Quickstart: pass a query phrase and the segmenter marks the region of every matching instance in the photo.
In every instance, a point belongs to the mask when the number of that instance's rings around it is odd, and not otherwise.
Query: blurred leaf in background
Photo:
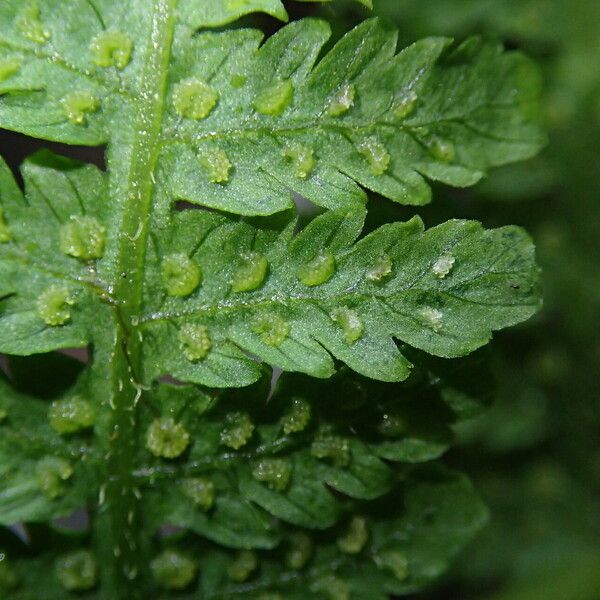
[[[548,147],[538,158],[523,164],[502,168],[468,193],[438,189],[434,192],[446,198],[422,212],[428,226],[452,214],[481,220],[487,226],[516,222],[533,232],[544,273],[545,309],[537,321],[501,337],[493,350],[498,392],[493,410],[456,428],[465,445],[451,457],[473,475],[491,509],[491,526],[469,550],[435,598],[503,600],[597,600],[600,594],[600,394],[596,379],[600,370],[600,279],[597,275],[600,252],[600,4],[597,0],[394,0],[375,0],[375,11],[393,20],[400,29],[402,45],[425,35],[448,35],[460,41],[474,33],[493,37],[534,57],[544,70],[544,123],[549,135]],[[354,21],[361,13],[346,3],[337,16]]]

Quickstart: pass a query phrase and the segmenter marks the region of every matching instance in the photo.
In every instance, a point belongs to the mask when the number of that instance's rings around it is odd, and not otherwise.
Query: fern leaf
[[[161,239],[156,235],[153,257],[149,257],[148,294],[140,321],[148,348],[148,368],[156,374],[169,373],[180,379],[217,387],[248,384],[258,374],[256,363],[234,349],[232,343],[269,364],[291,371],[302,371],[317,377],[329,377],[335,368],[330,354],[363,375],[386,381],[401,381],[409,375],[411,365],[394,344],[392,337],[439,357],[464,356],[488,342],[492,332],[529,318],[539,307],[533,245],[521,229],[510,227],[487,231],[476,222],[452,221],[426,231],[419,219],[384,226],[358,241],[363,218],[360,213],[326,213],[294,237],[292,224],[278,234],[270,230],[257,230],[250,224],[202,212],[188,211],[175,216],[172,230]],[[160,274],[166,256],[187,257],[202,270],[202,283],[184,298],[170,295]],[[235,291],[236,281],[263,261],[265,266],[252,290]],[[207,351],[194,355],[188,333],[196,330],[206,341]]]

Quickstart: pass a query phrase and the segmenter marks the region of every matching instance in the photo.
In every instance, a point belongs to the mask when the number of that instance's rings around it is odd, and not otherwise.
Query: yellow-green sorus
[[[56,563],[56,574],[59,581],[63,588],[70,591],[79,592],[90,590],[96,585],[98,578],[98,570],[96,561],[93,555],[88,550],[76,550],[59,558]]]
[[[241,583],[247,580],[250,576],[258,567],[258,559],[255,553],[249,550],[241,550],[232,563],[228,567],[227,572],[230,579],[235,582]]]
[[[407,579],[410,573],[408,560],[405,554],[399,551],[393,550],[385,550],[378,553],[374,558],[375,562],[380,569],[387,569],[391,571],[396,579],[400,581],[403,581]]]
[[[206,83],[194,78],[190,78],[177,83],[174,88],[172,99],[174,110],[182,117],[195,120],[201,120],[207,118],[217,105],[219,98],[219,94],[216,90]]]
[[[55,499],[63,495],[65,491],[63,483],[73,476],[73,470],[72,466],[68,460],[58,457],[46,457],[38,462],[36,466],[36,475],[39,488],[46,497],[50,499]]]
[[[455,258],[450,255],[446,254],[439,257],[437,261],[433,264],[432,269],[433,272],[438,278],[443,279],[450,273],[454,266],[455,262]]]
[[[395,117],[400,120],[406,119],[415,109],[418,98],[417,94],[413,90],[409,90],[398,95],[395,100],[392,109]]]
[[[220,148],[205,148],[200,151],[198,155],[198,161],[207,174],[211,183],[222,184],[228,183],[233,166],[224,150]]]
[[[52,402],[48,412],[48,418],[51,426],[58,434],[68,434],[83,430],[93,426],[95,419],[95,411],[90,402],[78,396]]]
[[[311,415],[311,406],[307,401],[301,398],[294,398],[290,409],[287,413],[283,415],[280,421],[284,432],[286,435],[303,431],[310,421]]]
[[[190,442],[190,436],[183,424],[175,422],[174,418],[168,417],[162,417],[154,420],[148,429],[146,435],[146,446],[153,455],[171,459],[180,456],[187,448]]]
[[[342,330],[346,341],[350,345],[355,343],[364,335],[364,324],[357,312],[347,307],[338,307],[331,312],[331,317],[339,326]]]
[[[187,323],[182,326],[178,333],[178,339],[184,354],[187,359],[192,362],[200,361],[205,359],[209,353],[212,347],[212,341],[207,327],[203,325],[192,323]]]
[[[366,273],[366,278],[371,281],[378,283],[382,281],[391,275],[393,268],[393,263],[388,254],[382,254],[373,265]]]
[[[234,412],[227,415],[225,421],[225,426],[220,435],[220,443],[235,450],[237,450],[245,445],[249,441],[253,434],[255,427],[247,413],[243,412]]]
[[[165,550],[150,562],[150,569],[155,580],[160,586],[166,589],[177,590],[182,590],[188,587],[196,577],[197,571],[197,565],[195,561],[185,554],[175,550],[169,549]]]
[[[38,298],[36,304],[38,313],[43,320],[47,325],[52,327],[63,326],[71,320],[71,312],[70,307],[76,304],[68,288],[59,286],[51,286],[44,291]]]
[[[37,0],[31,0],[23,5],[16,19],[16,26],[20,33],[28,40],[40,45],[44,45],[51,37],[51,33],[45,26],[40,17],[40,12],[39,5]]]
[[[266,483],[269,488],[278,492],[282,492],[286,490],[288,486],[292,472],[292,466],[287,460],[276,458],[264,458],[255,463],[252,469],[252,476],[258,481]]]
[[[232,281],[232,290],[235,292],[248,292],[253,291],[262,286],[267,276],[269,268],[269,264],[267,258],[259,252],[248,252],[241,257],[241,263],[234,273]]]
[[[331,99],[327,108],[327,114],[335,117],[340,116],[350,110],[354,104],[356,92],[355,85],[347,83],[342,86],[334,95]]]
[[[70,123],[77,125],[86,125],[88,115],[97,111],[100,105],[98,100],[90,91],[76,91],[64,97],[62,101],[63,109]]]
[[[436,136],[431,136],[425,143],[429,151],[433,157],[443,162],[450,162],[454,160],[456,156],[456,149],[453,143]]]
[[[330,459],[337,468],[349,466],[351,456],[349,443],[347,439],[325,433],[318,435],[316,439],[312,442],[310,451],[313,456],[320,459]]]
[[[349,525],[348,529],[344,535],[338,538],[337,543],[339,549],[343,552],[351,555],[360,553],[366,545],[369,537],[369,533],[366,518],[359,516],[354,516]]]
[[[376,137],[370,137],[357,144],[358,151],[363,155],[370,165],[370,169],[373,175],[378,176],[384,175],[387,171],[390,165],[391,157],[386,148]]]
[[[97,66],[103,68],[115,67],[120,70],[124,69],[129,63],[131,59],[133,48],[133,43],[130,37],[122,32],[113,30],[102,32],[92,40],[90,47],[93,63]]]
[[[181,253],[165,256],[161,263],[161,274],[163,285],[168,295],[176,297],[186,297],[192,294],[197,289],[201,282],[202,274],[200,266],[192,259],[185,254]]]
[[[307,286],[312,287],[320,285],[328,281],[334,274],[336,270],[336,264],[335,257],[329,252],[326,251],[321,253],[300,268],[297,275],[300,282]]]
[[[198,508],[204,512],[208,511],[214,505],[215,497],[215,486],[213,482],[204,478],[185,478],[181,484],[181,488],[185,496],[189,498],[194,504]]]
[[[276,347],[280,346],[289,336],[291,329],[290,323],[278,315],[271,313],[267,313],[259,316],[254,320],[251,327],[253,332],[260,336],[261,340],[268,345]]]
[[[350,591],[347,583],[346,583],[341,579],[332,575],[326,575],[316,580],[310,587],[311,591],[324,593],[330,600],[350,600]]]
[[[73,215],[68,222],[61,227],[60,234],[60,248],[65,254],[84,261],[103,258],[106,239],[106,229],[95,217],[78,215]]]
[[[425,307],[419,311],[421,317],[424,324],[435,332],[439,332],[442,328],[443,324],[443,314],[440,310],[430,307]]]
[[[294,169],[294,175],[299,179],[306,179],[310,176],[316,165],[316,161],[314,157],[314,153],[311,148],[300,144],[293,144],[286,148],[283,153],[285,158],[291,162]]]
[[[311,537],[307,534],[300,531],[290,533],[289,542],[289,547],[285,555],[285,562],[288,568],[295,570],[302,569],[307,564],[311,557],[313,549],[313,543]]]
[[[280,116],[289,107],[292,102],[294,94],[293,83],[289,80],[281,80],[275,82],[257,95],[253,104],[256,111],[264,115],[271,116]]]

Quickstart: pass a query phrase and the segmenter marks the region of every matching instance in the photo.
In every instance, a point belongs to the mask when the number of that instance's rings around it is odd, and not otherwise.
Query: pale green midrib
[[[125,205],[119,239],[118,271],[129,274],[126,281],[119,279],[115,294],[120,299],[126,302],[124,312],[133,314],[141,301],[141,293],[144,277],[145,250],[154,189],[154,180],[151,174],[155,172],[159,153],[159,142],[166,102],[166,89],[174,28],[174,19],[173,14],[178,0],[155,0],[153,28],[139,92],[135,106],[135,111],[139,119],[132,145],[133,149],[131,163],[128,174]],[[162,23],[164,31],[159,28]]]
[[[419,130],[441,125],[455,123],[466,127],[470,126],[467,120],[480,110],[490,108],[515,109],[537,102],[533,99],[525,101],[500,103],[501,102],[483,102],[474,107],[470,107],[469,111],[463,114],[451,117],[441,116],[434,120],[418,121],[418,115],[413,115],[401,122],[391,119],[381,118],[390,115],[391,106],[382,111],[372,120],[335,122],[330,119],[322,121],[315,121],[313,116],[303,118],[306,122],[275,127],[262,125],[250,125],[246,127],[233,126],[215,130],[202,131],[194,135],[168,132],[168,136],[161,138],[161,146],[186,143],[191,144],[203,141],[231,137],[274,136],[279,135],[283,136],[302,135],[310,133],[329,130],[341,133],[368,133],[377,128],[388,128],[403,132],[413,137]],[[530,144],[537,141],[530,138],[514,138],[496,135],[472,127],[477,134],[498,142]]]
[[[465,280],[454,286],[443,289],[437,289],[422,287],[412,284],[394,290],[388,294],[351,291],[346,291],[324,296],[287,296],[283,298],[259,298],[246,301],[242,300],[233,302],[224,300],[215,304],[194,307],[188,310],[172,311],[159,311],[140,317],[139,325],[150,325],[159,321],[178,320],[183,318],[228,313],[267,307],[280,306],[284,308],[291,303],[311,303],[316,304],[362,300],[377,300],[381,301],[392,300],[412,292],[423,292],[441,294],[466,303],[480,306],[501,307],[530,307],[539,306],[539,302],[534,296],[530,302],[512,303],[489,303],[473,300],[451,293],[457,286],[472,283],[480,277],[479,273],[475,278]],[[482,276],[491,274],[516,277],[529,275],[529,271],[504,271],[502,272],[486,272]]]
[[[142,345],[132,326],[133,317],[138,314],[142,298],[148,225],[154,197],[154,176],[158,155],[158,141],[163,119],[177,0],[154,0],[150,12],[151,29],[144,56],[138,95],[130,102],[131,116],[136,121],[123,138],[117,131],[111,142],[130,160],[121,168],[113,164],[114,155],[109,153],[109,176],[116,178],[110,187],[112,204],[121,208],[114,274],[114,295],[119,304],[113,310],[113,329],[107,354],[111,355],[108,379],[110,414],[105,490],[106,515],[108,530],[104,532],[101,520],[98,524],[98,544],[105,557],[104,596],[113,600],[136,600],[144,597],[149,584],[147,578],[149,537],[152,533],[144,529],[140,503],[140,493],[133,478],[138,447],[138,428],[136,407],[143,387],[140,380]],[[130,152],[122,152],[125,144],[130,145]]]
[[[22,255],[12,254],[0,255],[0,262],[15,262],[46,275],[63,282],[85,287],[96,293],[101,298],[114,303],[114,299],[111,296],[109,286],[103,287],[104,282],[98,279],[94,281],[81,277],[72,276],[55,270],[30,258],[23,253]]]

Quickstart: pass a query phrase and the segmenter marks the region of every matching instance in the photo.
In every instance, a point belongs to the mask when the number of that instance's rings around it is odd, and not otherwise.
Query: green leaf
[[[405,488],[397,490],[400,501],[389,505],[365,507],[361,518],[365,523],[367,536],[364,542],[357,542],[358,553],[354,554],[343,553],[336,542],[348,533],[349,521],[336,530],[334,539],[313,538],[314,550],[309,549],[306,564],[298,570],[292,570],[285,566],[286,549],[294,548],[293,534],[279,552],[268,554],[257,553],[257,572],[244,583],[236,585],[226,574],[237,557],[217,552],[203,553],[203,571],[208,575],[200,584],[207,597],[237,598],[242,595],[258,598],[263,594],[278,594],[294,600],[309,597],[321,598],[320,593],[327,592],[330,597],[349,597],[361,600],[384,599],[390,595],[411,593],[432,581],[486,522],[487,512],[468,481],[462,476],[437,470],[412,473]]]
[[[396,54],[397,34],[374,18],[354,29],[317,63],[322,48],[331,32],[323,21],[307,19],[287,25],[261,45],[262,33],[251,29],[196,33],[197,28],[222,25],[250,12],[262,10],[283,19],[286,13],[279,1],[226,2],[187,0],[181,7],[175,29],[173,55],[160,119],[156,177],[165,203],[174,197],[240,214],[269,214],[292,207],[292,190],[326,208],[362,207],[366,196],[361,186],[404,204],[424,204],[431,199],[425,177],[458,186],[473,185],[490,167],[532,156],[543,142],[532,115],[538,93],[537,76],[529,62],[519,53],[503,53],[499,46],[474,39],[447,53],[448,39],[425,39]],[[149,29],[148,17],[138,2],[103,2],[99,8],[83,0],[69,0],[56,10],[53,1],[10,0],[1,7],[0,45],[14,68],[0,83],[0,126],[38,137],[75,144],[98,145],[126,138],[134,115],[147,112],[146,75],[142,71]],[[48,33],[48,40],[32,40],[21,21],[28,6],[39,6],[39,14],[30,26]],[[209,102],[199,112],[197,103]]]
[[[223,26],[245,15],[257,12],[263,12],[286,22],[288,17],[281,0],[183,0],[179,8],[181,17],[184,22],[194,29]]]
[[[50,427],[47,416],[48,405],[44,402],[16,393],[2,376],[0,382],[0,476],[0,524],[11,525],[20,521],[43,521],[68,514],[85,503],[90,493],[89,483],[94,481],[95,475],[90,458],[85,456],[89,450],[84,443],[78,444],[62,438]]]
[[[443,402],[441,393],[420,377],[407,383],[401,393],[390,395],[390,387],[358,377],[347,370],[329,381],[312,380],[303,375],[282,375],[270,400],[266,378],[243,392],[225,391],[212,395],[192,386],[162,384],[152,392],[153,403],[142,422],[147,442],[140,467],[136,473],[154,529],[166,522],[186,528],[211,541],[233,548],[273,548],[282,541],[282,522],[313,530],[329,529],[350,512],[358,510],[359,503],[385,497],[402,477],[402,465],[437,459],[451,443],[449,424],[455,419]],[[169,417],[173,419],[173,435],[185,436],[190,443],[178,457],[162,456],[152,461],[148,435],[157,419]],[[342,404],[329,401],[338,393],[345,399]]]
[[[327,209],[361,204],[364,194],[352,181],[404,204],[423,204],[430,200],[430,191],[422,175],[457,186],[473,185],[489,167],[535,154],[542,140],[531,117],[531,104],[537,94],[533,67],[519,54],[503,54],[498,46],[472,41],[440,59],[449,42],[440,38],[420,41],[396,56],[396,34],[376,20],[367,21],[343,38],[314,68],[319,50],[329,36],[329,28],[321,21],[305,20],[288,25],[257,50],[261,38],[253,31],[200,35],[174,68],[180,82],[193,77],[212,80],[222,99],[207,120],[196,121],[173,115],[167,126],[172,141],[163,152],[169,166],[172,193],[187,200],[242,214],[267,214],[290,206],[289,188]],[[218,150],[224,151],[233,167],[225,184],[212,182],[210,174],[197,167],[198,157]],[[274,114],[262,114],[254,99],[272,94],[280,82],[291,82],[293,89]],[[217,43],[226,47],[230,56],[224,65],[222,54],[210,53]],[[309,169],[298,158],[299,153],[309,157]],[[234,83],[244,81],[244,85],[236,89]]]
[[[291,371],[301,371],[317,377],[329,377],[335,369],[329,353],[363,375],[385,381],[401,381],[409,375],[410,364],[393,343],[393,337],[436,356],[461,357],[489,342],[492,332],[529,318],[539,307],[538,284],[532,244],[526,234],[516,226],[485,231],[478,222],[452,221],[426,231],[419,219],[384,226],[360,240],[361,214],[331,212],[319,217],[295,237],[288,226],[280,234],[208,213],[187,210],[174,216],[172,226],[155,239],[149,262],[144,315],[140,318],[147,344],[147,365],[157,376],[168,373],[182,380],[218,387],[248,384],[258,376],[256,363],[237,350],[237,346],[271,365]],[[203,284],[187,298],[168,297],[159,274],[162,257],[181,254],[191,257],[203,270]],[[237,293],[232,290],[232,280],[258,256],[265,256],[270,266],[257,290]],[[197,330],[210,349],[200,356],[189,352],[194,343],[187,338],[188,329]],[[301,282],[307,264],[318,278],[319,286]],[[313,262],[324,257],[333,262],[325,267]]]
[[[284,4],[276,0],[7,0],[0,6],[0,127],[51,141],[106,147],[106,172],[41,151],[24,162],[22,193],[5,163],[0,164],[0,352],[6,353],[10,380],[0,377],[0,524],[25,522],[31,542],[26,549],[6,543],[16,580],[0,548],[0,595],[22,600],[44,594],[50,600],[74,593],[90,598],[163,597],[175,590],[183,597],[230,597],[273,591],[288,597],[376,598],[414,591],[438,576],[484,520],[484,509],[463,478],[414,465],[440,457],[451,444],[451,424],[480,405],[480,390],[415,352],[446,358],[462,357],[488,342],[493,331],[527,320],[539,307],[538,276],[531,240],[517,227],[486,230],[476,221],[450,221],[427,231],[419,219],[385,225],[361,238],[367,189],[404,204],[420,205],[430,200],[429,178],[458,186],[472,185],[491,167],[532,155],[543,143],[536,124],[538,76],[525,57],[474,38],[453,50],[448,39],[427,38],[398,53],[396,32],[376,19],[364,22],[324,53],[331,31],[323,21],[307,19],[284,26],[266,41],[261,31],[224,26],[258,11],[285,20]],[[297,193],[328,211],[300,229],[293,208]],[[66,523],[54,520],[82,508],[90,518],[90,529],[65,535]],[[89,358],[80,370],[43,354],[75,347]],[[61,370],[54,386],[39,386],[40,363]],[[305,375],[283,376],[276,387],[271,385],[273,366]],[[395,388],[350,374],[348,369],[383,382],[405,382]],[[226,212],[184,210],[190,203]]]
[[[0,301],[0,351],[12,354],[26,355],[64,348],[85,346],[89,341],[93,325],[106,314],[98,300],[109,298],[108,285],[101,281],[102,268],[95,269],[87,258],[85,242],[105,240],[109,226],[109,206],[106,201],[106,179],[97,168],[90,165],[84,166],[42,151],[26,161],[23,168],[26,192],[23,197],[4,162],[0,163],[0,204],[4,220],[10,232],[10,239],[0,245],[0,272],[2,276],[3,296]]]

